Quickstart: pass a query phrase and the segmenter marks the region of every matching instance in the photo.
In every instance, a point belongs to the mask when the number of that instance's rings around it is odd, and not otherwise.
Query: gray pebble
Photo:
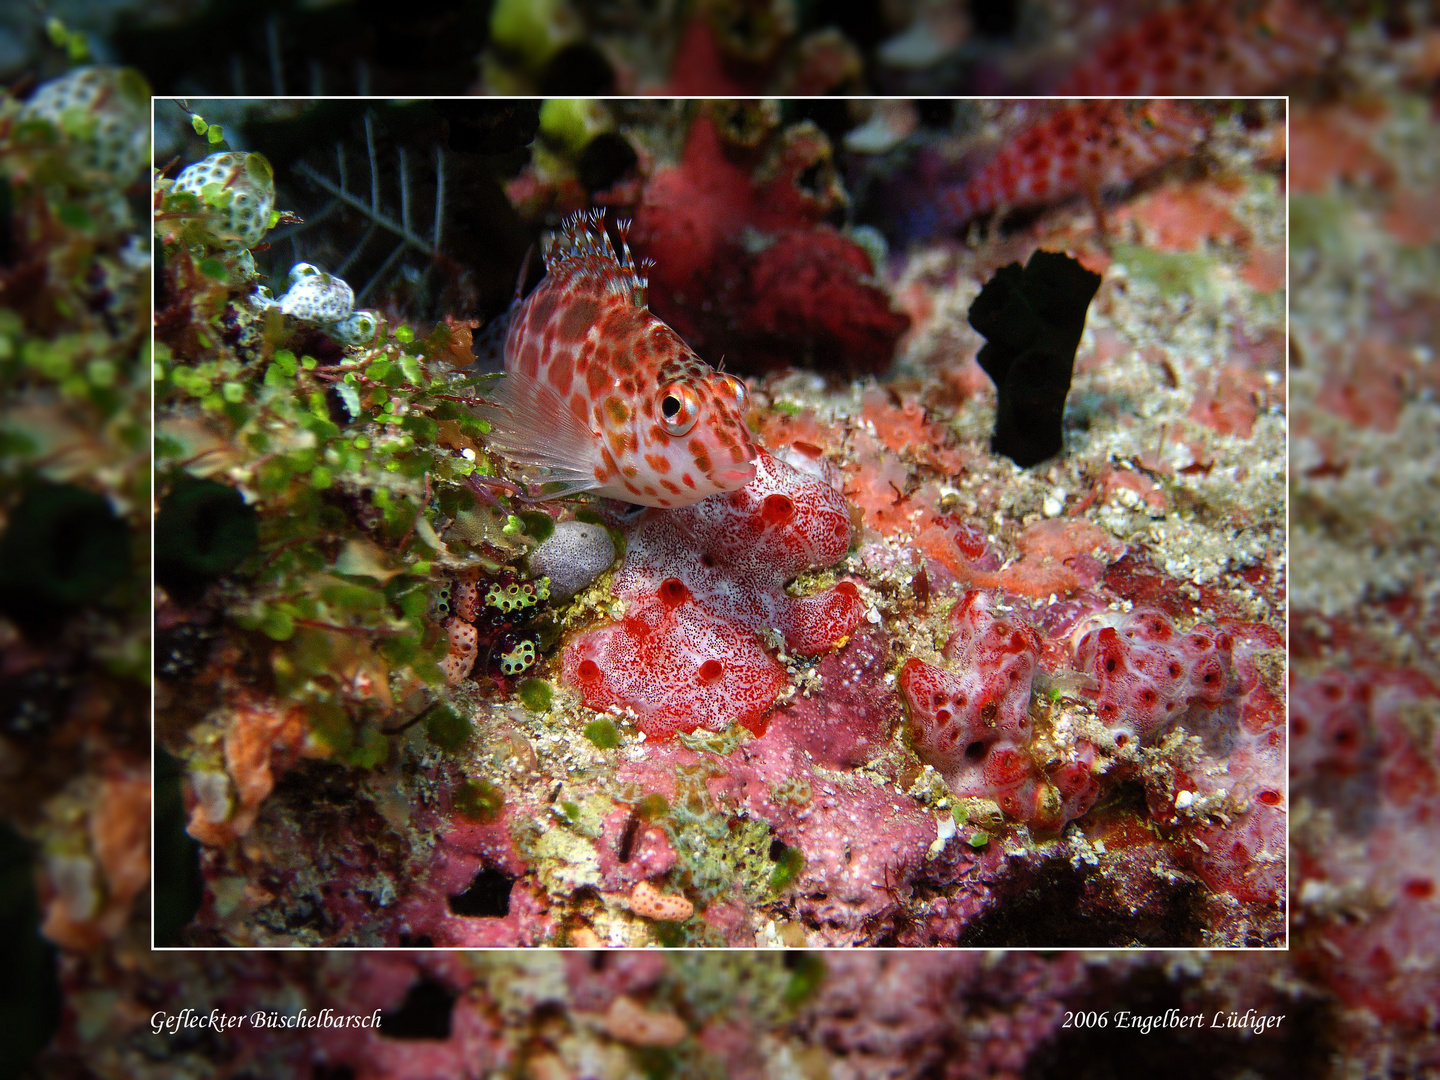
[[[607,530],[598,525],[572,520],[556,522],[553,533],[529,555],[529,564],[532,575],[550,577],[550,593],[553,600],[568,600],[590,585],[609,567],[616,557],[615,546]]]

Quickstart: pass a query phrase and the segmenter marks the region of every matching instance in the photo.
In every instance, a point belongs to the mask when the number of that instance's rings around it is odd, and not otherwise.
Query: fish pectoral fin
[[[546,497],[558,497],[597,487],[595,469],[601,462],[597,437],[587,423],[578,418],[558,392],[545,381],[509,373],[488,396],[475,404],[474,413],[491,424],[491,431],[485,438],[487,448],[521,467],[523,478],[529,483],[539,485],[559,484],[563,487],[546,493]]]

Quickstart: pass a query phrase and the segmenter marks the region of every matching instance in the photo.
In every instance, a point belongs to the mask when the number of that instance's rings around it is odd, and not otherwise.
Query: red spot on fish
[[[518,369],[520,373],[529,377],[536,377],[539,369],[540,355],[537,346],[532,342],[527,344],[521,352]]]
[[[598,313],[598,306],[594,300],[587,297],[577,297],[563,309],[558,324],[558,335],[562,340],[573,343],[581,342],[585,339]]]
[[[552,368],[550,379],[558,393],[563,396],[570,393],[573,383],[573,369],[563,365]]]

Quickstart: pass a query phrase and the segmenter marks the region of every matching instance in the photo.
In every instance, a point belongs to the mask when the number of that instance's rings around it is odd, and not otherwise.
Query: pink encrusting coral
[[[793,449],[783,460],[761,450],[756,462],[757,476],[747,487],[672,512],[645,514],[627,531],[625,560],[613,583],[614,594],[628,603],[622,620],[581,635],[565,647],[561,670],[591,708],[633,709],[640,729],[655,738],[700,728],[717,732],[736,720],[757,731],[786,681],[785,671],[755,636],[773,628],[793,653],[818,654],[846,639],[864,612],[855,584],[844,581],[807,597],[788,596],[785,586],[803,571],[831,566],[846,554],[850,538],[850,515],[833,469],[821,458]]]

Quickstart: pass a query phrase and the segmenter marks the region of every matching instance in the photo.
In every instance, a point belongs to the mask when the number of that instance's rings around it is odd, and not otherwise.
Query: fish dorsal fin
[[[559,497],[600,486],[594,471],[602,463],[596,438],[589,425],[577,417],[556,389],[546,381],[508,373],[488,397],[474,404],[475,414],[491,424],[491,432],[486,437],[487,448],[504,456],[522,469],[522,479],[533,484],[561,484],[562,488],[545,492],[547,497]]]
[[[593,210],[588,213],[578,212],[565,220],[560,230],[546,238],[544,256],[547,273],[556,285],[592,283],[608,294],[628,297],[637,308],[646,309],[648,302],[648,277],[641,272],[654,264],[649,260],[634,261],[628,246],[629,220],[617,221],[616,228],[620,242],[618,251],[604,228],[604,211]]]

